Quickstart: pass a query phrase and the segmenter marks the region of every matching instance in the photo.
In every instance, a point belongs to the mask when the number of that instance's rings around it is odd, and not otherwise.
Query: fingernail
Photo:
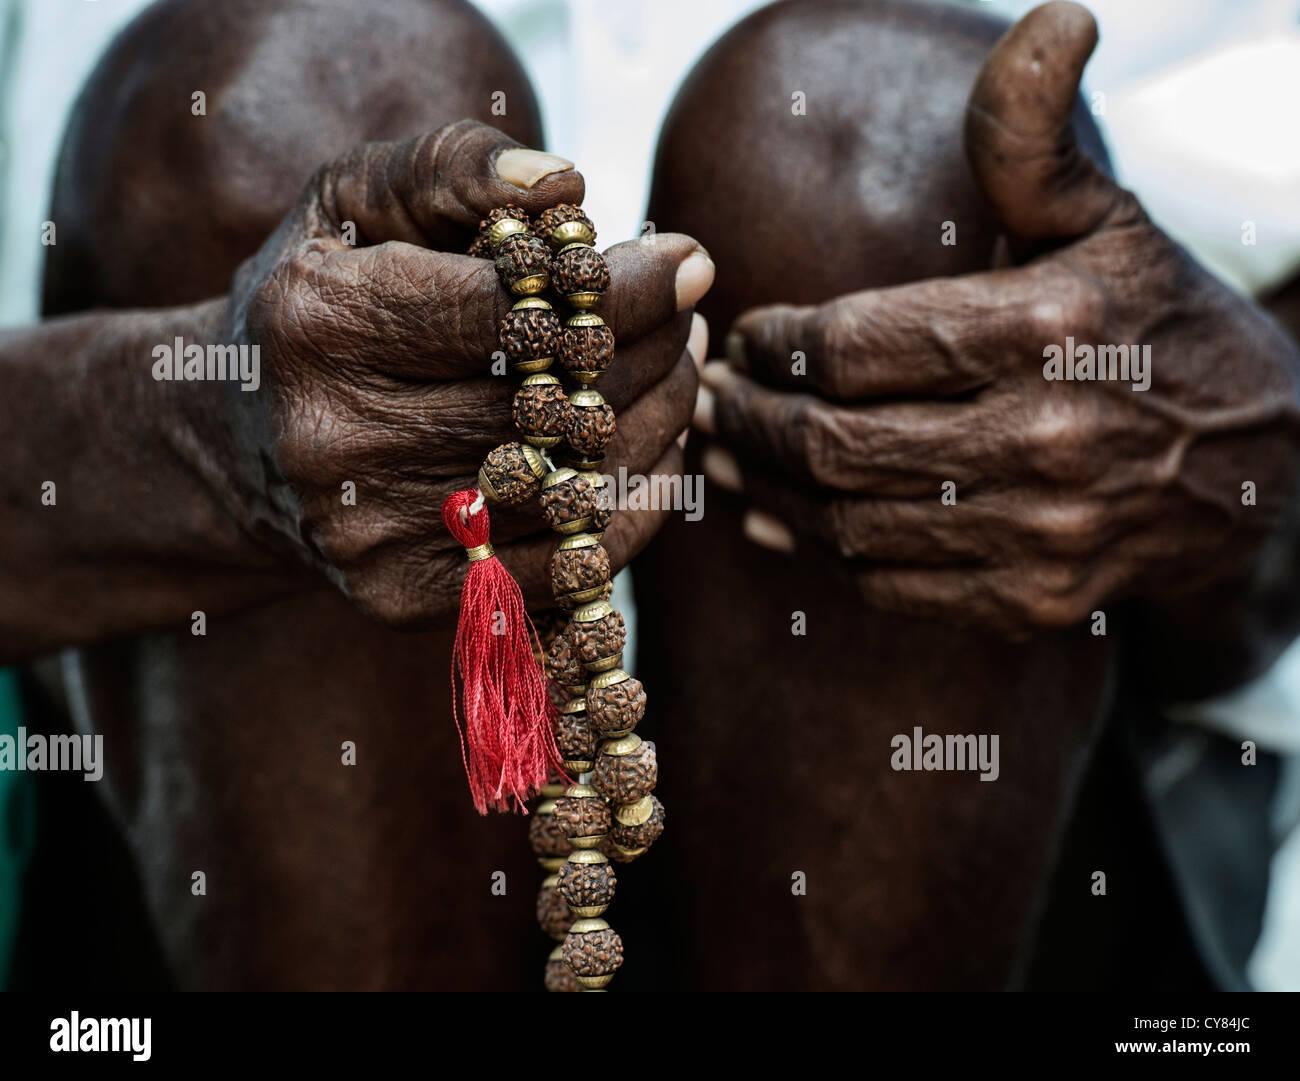
[[[512,148],[504,151],[496,158],[495,167],[499,176],[512,185],[525,189],[531,189],[542,179],[549,175],[573,169],[574,163],[561,157],[530,149]]]
[[[748,364],[744,337],[740,332],[733,330],[728,333],[725,342],[725,354],[728,361],[739,370],[748,371]]]
[[[681,311],[694,306],[706,293],[714,280],[715,270],[714,264],[705,252],[697,249],[680,264],[677,272],[675,282],[677,310]]]
[[[700,370],[700,378],[702,383],[715,389],[721,389],[731,380],[736,378],[734,370],[727,361],[719,359],[709,359]]]
[[[707,353],[709,335],[707,321],[698,313],[694,313],[692,320],[691,328],[686,347],[692,358],[698,370],[702,367]]]
[[[746,512],[742,522],[742,531],[745,537],[759,546],[780,552],[791,553],[796,547],[794,535],[786,525],[767,513],[760,510],[752,509]]]
[[[740,467],[736,458],[731,452],[720,446],[710,445],[704,451],[702,457],[702,466],[705,476],[722,488],[731,492],[739,492],[744,488]]]
[[[700,386],[697,391],[697,398],[692,422],[694,427],[708,434],[714,434],[715,397],[712,391],[706,387]]]

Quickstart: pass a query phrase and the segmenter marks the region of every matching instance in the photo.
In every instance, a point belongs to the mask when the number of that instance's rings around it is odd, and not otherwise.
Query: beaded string
[[[544,519],[563,538],[549,565],[557,613],[539,619],[546,672],[556,713],[553,731],[572,784],[557,776],[544,788],[529,830],[530,841],[545,875],[536,906],[541,929],[562,942],[547,959],[545,982],[548,991],[604,989],[623,960],[623,941],[602,917],[613,899],[617,879],[610,861],[626,863],[640,856],[663,833],[664,809],[653,793],[658,774],[654,744],[633,732],[646,711],[643,685],[621,667],[626,631],[623,617],[609,603],[612,587],[610,559],[600,541],[612,515],[600,468],[616,427],[613,409],[593,385],[613,358],[614,334],[593,309],[610,283],[609,267],[595,247],[596,230],[580,207],[565,204],[544,211],[533,225],[522,209],[509,205],[489,213],[469,253],[494,259],[501,281],[518,300],[501,324],[498,343],[514,370],[524,376],[511,411],[521,441],[500,445],[489,454],[479,474],[479,488],[488,500],[514,504],[538,495]],[[552,287],[571,312],[562,324],[554,306],[539,295]],[[549,370],[555,359],[578,387],[569,393]],[[558,448],[565,462],[557,469],[544,454]]]

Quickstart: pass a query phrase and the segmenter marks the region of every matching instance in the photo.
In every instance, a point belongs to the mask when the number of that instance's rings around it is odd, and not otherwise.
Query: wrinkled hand
[[[706,364],[699,424],[717,439],[705,452],[705,472],[722,485],[743,491],[762,512],[746,517],[750,538],[777,548],[823,543],[842,559],[871,604],[890,611],[995,627],[1014,634],[1079,622],[1111,599],[1185,589],[1247,567],[1292,491],[1297,470],[1297,350],[1288,337],[1256,307],[1215,281],[1151,223],[1134,198],[1100,173],[1075,145],[1069,118],[1081,72],[1097,38],[1092,17],[1073,3],[1039,7],[1008,32],[987,60],[968,103],[967,154],[1022,266],[857,293],[814,307],[771,306],[749,311],[738,320],[728,344],[731,364]],[[1113,382],[1046,379],[1047,347],[1067,345],[1067,335],[1076,345],[1150,346],[1149,389],[1133,390],[1138,374]],[[797,374],[796,352],[805,356],[806,374]]]
[[[487,211],[512,202],[533,213],[557,203],[582,201],[584,180],[566,161],[522,149],[494,129],[465,120],[406,143],[368,144],[322,167],[306,186],[295,209],[238,274],[219,339],[260,345],[263,384],[258,392],[227,391],[225,405],[241,451],[243,525],[322,570],[367,613],[394,626],[419,626],[454,618],[466,557],[439,520],[441,503],[452,491],[470,486],[486,452],[512,437],[511,405],[518,377],[490,374],[499,323],[511,305],[490,261],[462,255]],[[696,362],[686,349],[694,305],[712,281],[712,264],[690,237],[668,234],[608,249],[613,284],[598,309],[615,332],[618,352],[600,388],[617,411],[618,429],[606,466],[641,473],[680,471],[676,436],[687,427],[696,388]],[[531,599],[549,596],[546,562],[554,546],[536,512],[493,513],[499,554]],[[619,567],[646,543],[661,520],[660,512],[618,512],[603,542]],[[703,357],[702,325],[691,338],[695,357]],[[355,506],[344,502],[344,483],[355,484]]]

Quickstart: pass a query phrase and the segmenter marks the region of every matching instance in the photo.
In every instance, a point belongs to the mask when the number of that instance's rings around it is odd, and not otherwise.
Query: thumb
[[[1094,231],[1121,205],[1132,200],[1080,149],[1072,121],[1081,74],[1099,38],[1092,14],[1078,4],[1055,0],[1030,11],[998,41],[981,69],[970,96],[965,119],[965,147],[970,165],[997,217],[1012,237],[1020,241],[1069,240]]]
[[[585,181],[568,160],[521,146],[498,129],[464,119],[408,141],[364,144],[321,167],[308,188],[315,234],[338,237],[346,221],[354,224],[358,246],[397,240],[445,250],[464,251],[487,212],[507,204],[517,204],[532,215],[561,202],[581,203]]]

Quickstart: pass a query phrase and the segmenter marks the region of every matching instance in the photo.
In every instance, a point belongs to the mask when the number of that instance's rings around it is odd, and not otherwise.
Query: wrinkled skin
[[[798,477],[806,403],[765,416],[754,404],[766,379],[758,333],[749,374],[715,387],[715,429],[741,461],[742,494],[711,488],[701,523],[673,522],[637,565],[642,675],[651,698],[644,731],[659,744],[669,832],[645,861],[622,872],[612,921],[628,941],[624,986],[780,987],[1001,987],[1015,978],[1056,834],[1103,708],[1112,641],[1077,629],[1041,629],[1018,641],[922,619],[903,591],[865,590],[838,532],[792,559],[741,540],[743,511]],[[309,529],[290,537],[278,490],[253,469],[235,469],[256,497],[255,533],[292,563],[330,567],[335,584],[217,621],[202,640],[182,628],[84,652],[70,666],[74,700],[107,736],[110,803],[131,844],[170,966],[184,984],[214,987],[535,987],[546,947],[532,927],[533,868],[517,818],[478,819],[469,811],[446,703],[446,635],[395,633],[366,616],[406,625],[447,611],[447,586],[426,578],[435,494],[472,466],[478,431],[446,432],[446,462],[407,507],[408,529],[386,508],[417,564],[384,589],[382,556],[331,518],[328,495],[346,470],[399,474],[413,434],[383,423],[398,407],[389,369],[410,347],[378,351],[362,325],[336,327],[343,366],[329,391],[316,365],[280,369],[301,418],[328,403],[351,426],[393,439],[323,470],[300,437],[284,461]],[[684,89],[662,139],[650,218],[700,237],[720,267],[717,289],[704,308],[717,334],[758,304],[819,305],[850,293],[990,268],[1001,225],[963,154],[966,98],[1001,27],[975,15],[918,7],[820,3],[766,10],[727,36]],[[342,50],[356,40],[353,5],[311,5],[321,17],[280,34],[235,5],[153,28],[117,48],[120,65],[157,53],[158,35],[197,36],[197,55],[213,54],[206,85],[234,78],[241,97],[281,94],[301,111],[261,128],[258,109],[235,113],[234,170],[219,146],[186,148],[181,168],[150,164],[139,214],[174,208],[165,221],[143,220],[83,266],[51,266],[51,292],[63,305],[180,303],[215,296],[293,207],[312,169],[364,139],[399,139],[485,110],[491,88],[525,104],[529,93],[499,40],[456,4],[391,4],[409,54],[383,56],[384,109],[344,108],[375,96],[343,78],[284,90],[303,66],[274,59]],[[915,725],[934,732],[1000,734],[1000,780],[984,785],[972,774],[892,772],[889,739]],[[262,250],[302,296],[322,281],[361,286],[353,271],[322,279],[323,268],[380,256],[343,252],[317,237],[308,259],[283,259],[273,237]],[[83,220],[83,245],[104,225],[75,165],[60,189],[59,220]],[[972,320],[966,342],[998,399],[1016,388],[1010,360],[978,346],[996,332]],[[1009,628],[1032,611],[992,599],[991,587],[944,612]],[[815,464],[859,496],[875,459],[861,440],[845,458]],[[661,321],[675,330],[661,370],[677,372],[688,321],[659,300]],[[470,424],[505,431],[505,399],[486,389]],[[477,394],[450,366],[419,391],[424,398]],[[526,145],[539,145],[534,109],[521,104],[502,129]],[[214,238],[212,223],[253,205],[261,216],[242,236]],[[256,449],[259,425],[218,407],[219,427]],[[678,430],[661,417],[646,417],[644,443],[660,442],[647,470]],[[112,145],[126,134],[88,112],[82,139]],[[487,279],[461,302],[489,319],[500,302]],[[150,262],[161,242],[220,256]],[[917,367],[926,345],[901,332],[889,347]],[[788,88],[807,91],[810,112],[791,127]],[[193,869],[208,872],[209,895],[197,903],[188,890]],[[343,739],[357,740],[358,766],[337,765]],[[958,222],[959,245],[938,244],[940,221]],[[1018,286],[1023,303],[1043,279],[1027,266]],[[128,111],[146,127],[172,107],[161,93],[153,114]],[[491,871],[507,871],[508,898],[491,897]],[[923,389],[935,398],[957,392],[942,376]],[[808,635],[789,638],[792,612],[806,615]],[[197,176],[208,186],[202,214],[191,204]],[[1051,332],[1082,314],[1062,302]],[[669,416],[690,395],[663,388]],[[195,80],[188,69],[169,74],[187,95]],[[414,602],[401,591],[414,580],[429,594]],[[793,872],[806,875],[806,896],[791,893]],[[928,286],[898,316],[905,327]],[[1013,438],[1005,420],[986,440]],[[854,438],[843,420],[824,434]],[[358,320],[369,310],[339,296]],[[350,78],[381,77],[358,64]]]
[[[438,517],[446,494],[471,485],[480,460],[509,433],[514,379],[485,375],[508,302],[490,264],[461,255],[482,215],[509,201],[534,209],[583,196],[582,177],[572,170],[543,177],[529,190],[505,183],[493,170],[501,150],[542,141],[531,91],[501,38],[468,5],[391,0],[364,8],[342,1],[265,5],[168,2],[151,9],[116,43],[78,107],[52,211],[65,238],[47,272],[49,309],[197,302],[187,340],[259,343],[263,387],[257,392],[185,383],[182,449],[198,445],[195,468],[237,527],[238,543],[280,566],[288,599],[227,615],[210,609],[206,637],[189,633],[190,596],[172,596],[174,629],[68,654],[64,670],[75,715],[105,736],[108,802],[131,847],[168,963],[182,985],[209,987],[511,987],[531,975],[531,897],[536,880],[520,819],[477,819],[467,796],[449,697],[451,636],[392,630],[453,622],[466,561]],[[615,283],[602,302],[623,362],[602,388],[620,416],[608,463],[642,473],[675,469],[697,386],[677,270],[696,248],[689,238],[665,234],[608,250]],[[546,559],[554,545],[536,512],[493,515],[500,554],[532,598],[549,597]],[[604,540],[616,568],[646,542],[661,514],[621,513]],[[370,63],[351,63],[318,84],[300,57],[350,56],[360,39],[385,42]],[[197,83],[207,88],[209,116],[177,120],[174,99]],[[496,89],[514,104],[495,130],[484,126]],[[491,873],[508,871],[511,903],[493,903]],[[205,900],[190,895],[191,872],[204,869],[210,884]],[[343,741],[355,741],[357,766],[341,765]],[[135,184],[129,208],[104,195]],[[358,485],[355,508],[340,499],[346,480]],[[355,249],[340,237],[347,221],[357,224]]]
[[[692,438],[686,469],[701,468],[701,442],[730,452],[729,469],[709,472],[740,492],[722,497],[715,482],[702,523],[671,522],[637,564],[642,671],[664,739],[661,789],[680,826],[652,888],[686,938],[661,977],[688,985],[762,987],[996,987],[1015,982],[1026,959],[1036,897],[1107,698],[1111,643],[1126,627],[1116,600],[1217,575],[1236,595],[1295,480],[1294,346],[1251,305],[1229,296],[1151,226],[1132,198],[1106,183],[1068,137],[1069,109],[1094,30],[1077,7],[1053,4],[1019,26],[981,68],[1002,29],[978,16],[905,4],[822,4],[768,8],[732,32],[699,64],[664,126],[649,218],[699,236],[719,263],[719,281],[702,307],[718,342],[733,328],[732,365],[705,365],[700,442]],[[1042,348],[1072,333],[1079,342],[1151,342],[1154,387],[1137,395],[1127,385],[1044,383]],[[928,733],[999,733],[1002,773],[991,785],[966,774],[894,772],[890,738],[916,726]],[[1170,646],[1234,631],[1204,592],[1193,599],[1197,618]],[[755,506],[793,527],[759,534],[785,555],[741,540]],[[1106,638],[1071,628],[1098,606],[1112,619]],[[1239,484],[1259,476],[1270,495],[1243,509]],[[700,159],[727,163],[714,186],[694,183]],[[807,116],[790,116],[790,89],[807,93]],[[941,481],[956,481],[957,505],[941,504]],[[794,872],[806,874],[807,896],[790,896]],[[939,243],[944,221],[956,223],[957,245]],[[791,375],[793,351],[805,353],[807,375]],[[1162,615],[1147,613],[1132,623],[1163,627]],[[1174,675],[1197,671],[1186,651]]]

